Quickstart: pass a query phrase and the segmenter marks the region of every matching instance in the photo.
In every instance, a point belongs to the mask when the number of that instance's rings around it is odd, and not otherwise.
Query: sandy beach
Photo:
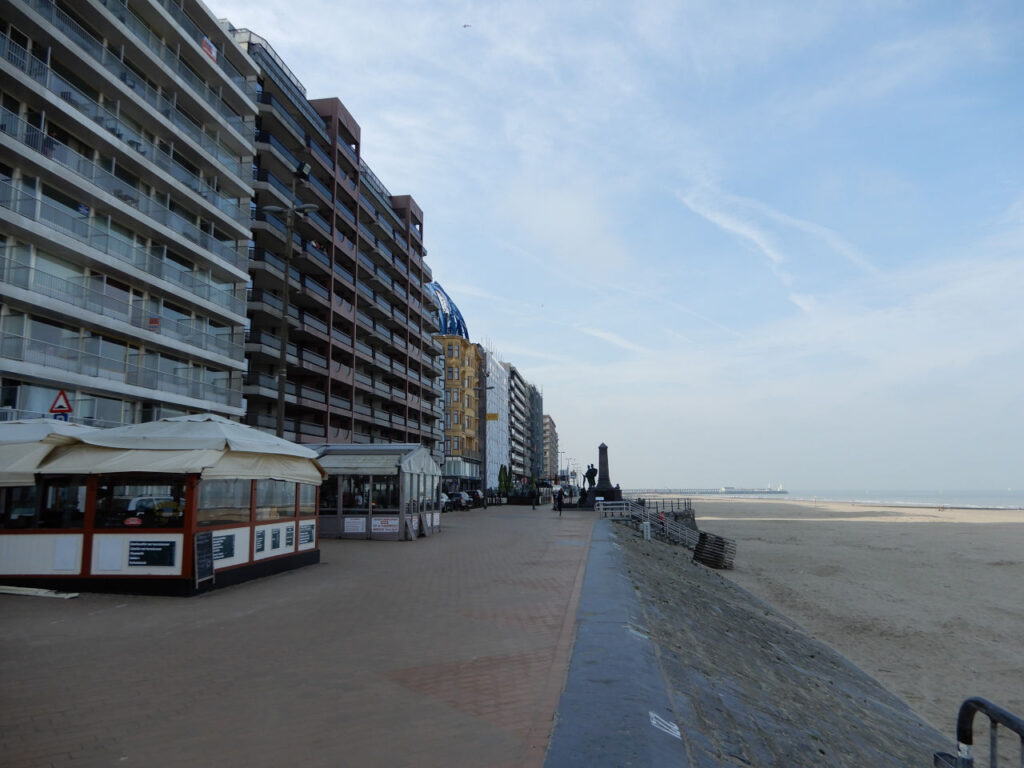
[[[830,502],[693,499],[699,528],[737,540],[735,570],[722,572],[743,587],[768,602],[875,677],[936,728],[952,737],[959,704],[968,696],[982,696],[1022,716],[1024,713],[1024,511],[893,507]]]

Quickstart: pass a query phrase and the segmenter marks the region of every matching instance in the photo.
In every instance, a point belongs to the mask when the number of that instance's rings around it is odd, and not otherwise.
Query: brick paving
[[[593,512],[566,510],[561,518],[549,508],[493,507],[443,515],[444,533],[414,542],[323,541],[322,564],[190,598],[86,594],[67,601],[0,595],[0,765],[17,767],[166,766],[467,766],[542,766],[572,647],[576,613],[594,518]]]

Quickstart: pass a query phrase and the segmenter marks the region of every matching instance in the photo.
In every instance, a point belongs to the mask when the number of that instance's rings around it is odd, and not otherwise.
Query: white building
[[[503,464],[508,468],[510,461],[509,399],[509,371],[499,359],[492,347],[486,349],[486,405],[485,488],[497,488],[500,468]]]

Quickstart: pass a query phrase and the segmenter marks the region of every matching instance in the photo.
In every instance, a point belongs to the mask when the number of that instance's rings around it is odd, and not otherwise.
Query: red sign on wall
[[[73,410],[65,391],[61,390],[55,399],[49,410],[50,414],[70,414]]]

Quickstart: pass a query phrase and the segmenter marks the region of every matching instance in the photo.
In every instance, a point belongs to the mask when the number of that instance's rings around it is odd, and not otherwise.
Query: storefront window
[[[201,480],[199,484],[199,493],[197,515],[197,524],[202,525],[213,525],[243,522],[247,523],[250,519],[251,493],[252,482],[248,480],[237,480]]]
[[[51,480],[44,483],[42,508],[39,521],[39,528],[81,528],[83,524],[86,493],[85,481],[73,480]]]
[[[316,503],[317,486],[309,484],[299,484],[299,515],[303,517],[315,516],[317,508]]]
[[[183,480],[170,483],[163,483],[132,478],[129,482],[123,479],[100,482],[97,489],[95,526],[99,528],[122,527],[156,527],[179,528],[184,525],[185,488]]]
[[[290,481],[268,480],[257,480],[256,519],[260,521],[275,520],[285,518],[294,518],[296,513],[296,483]]]
[[[332,476],[327,478],[320,488],[319,501],[319,515],[333,515],[337,514],[338,490],[338,476]],[[300,513],[302,508],[300,500]]]
[[[391,476],[375,477],[373,485],[373,512],[388,511],[394,511],[399,509],[399,499],[398,480],[397,475],[389,475]]]
[[[363,475],[345,475],[342,480],[342,506],[344,511],[367,511],[369,507],[369,476]]]
[[[37,512],[37,490],[35,486],[12,487],[0,488],[0,528],[18,529],[23,528],[33,528],[37,526],[38,519]]]

